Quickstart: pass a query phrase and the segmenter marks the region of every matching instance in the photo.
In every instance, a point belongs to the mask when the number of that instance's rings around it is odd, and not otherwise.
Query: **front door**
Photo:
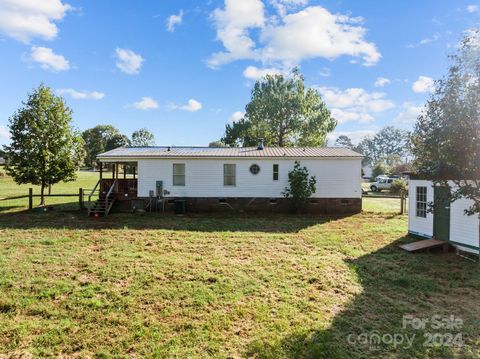
[[[450,195],[449,188],[445,186],[435,186],[434,191],[434,216],[433,233],[435,238],[440,240],[449,241],[450,219],[450,204],[449,197]]]

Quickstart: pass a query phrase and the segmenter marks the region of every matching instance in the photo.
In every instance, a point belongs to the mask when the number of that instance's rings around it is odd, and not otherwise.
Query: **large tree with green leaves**
[[[95,168],[97,161],[96,156],[101,153],[118,147],[130,145],[130,140],[124,135],[120,133],[118,129],[111,125],[99,125],[92,128],[85,130],[82,134],[85,143],[86,151],[86,155],[85,164],[91,168]]]
[[[263,138],[267,146],[323,146],[326,142],[326,135],[336,128],[336,120],[331,115],[317,90],[306,87],[303,77],[296,68],[288,77],[281,75],[269,75],[255,83],[251,96],[251,100],[246,106],[245,116],[232,124],[228,124],[222,142],[232,146],[252,146],[257,144],[258,138]]]
[[[141,129],[133,132],[132,137],[132,146],[144,147],[149,146],[154,146],[155,144],[155,138],[154,134],[149,131],[145,128]]]
[[[42,84],[29,95],[27,101],[22,103],[22,107],[9,119],[9,127],[11,135],[11,143],[4,148],[8,158],[6,169],[8,174],[19,184],[32,184],[41,186],[41,198],[40,205],[45,205],[44,191],[47,187],[62,181],[66,182],[75,180],[77,171],[82,162],[84,153],[83,141],[81,137],[72,127],[72,112],[61,97],[55,96],[51,89]]]
[[[419,117],[412,137],[413,151],[415,158],[414,164],[418,174],[425,178],[433,180],[437,185],[449,186],[451,191],[451,201],[461,198],[467,198],[473,202],[467,214],[480,213],[480,29],[469,31],[460,44],[457,54],[451,56],[451,65],[445,78],[436,81],[436,90],[427,103],[423,112]]]

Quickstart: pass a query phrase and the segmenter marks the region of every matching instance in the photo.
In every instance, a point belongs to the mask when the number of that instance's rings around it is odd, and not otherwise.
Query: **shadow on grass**
[[[287,357],[292,358],[434,358],[478,358],[480,351],[479,337],[480,327],[478,302],[480,298],[479,290],[480,274],[477,263],[463,260],[453,253],[414,254],[405,252],[398,248],[399,244],[414,241],[406,235],[378,251],[353,260],[349,259],[345,260],[349,267],[356,272],[364,290],[352,300],[345,309],[335,316],[329,328],[289,334],[280,341],[273,344],[266,342],[252,342],[246,355],[261,358]],[[452,315],[465,321],[460,329],[440,329],[432,327],[431,322],[427,323],[425,329],[415,330],[409,325],[403,326],[403,317],[409,315],[422,319],[430,319],[435,315],[441,316],[442,320]],[[428,345],[429,334],[440,333],[436,343],[444,341],[447,345]],[[455,341],[453,346],[448,346],[449,334],[457,335],[460,332],[464,345]],[[396,335],[397,345],[392,341]],[[407,341],[407,336],[412,342],[411,346]]]
[[[80,211],[77,202],[68,203],[52,205],[53,210],[44,212],[23,210],[12,212],[0,212],[0,228],[13,228],[20,229],[43,228],[52,229],[56,228],[77,229],[121,229],[125,228],[140,230],[156,229],[207,232],[260,232],[283,233],[295,233],[301,230],[312,226],[337,220],[347,216],[296,215],[265,213],[260,215],[251,213],[208,213],[190,214],[183,216],[177,216],[170,212],[122,213],[112,213],[106,217],[89,217],[86,210]]]

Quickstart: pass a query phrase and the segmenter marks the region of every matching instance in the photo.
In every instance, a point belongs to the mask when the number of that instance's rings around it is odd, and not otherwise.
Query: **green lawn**
[[[407,236],[407,218],[392,211],[382,213],[377,202],[371,202],[369,212],[346,217],[293,216],[201,215],[181,217],[157,214],[114,214],[106,218],[94,219],[76,211],[56,211],[46,213],[0,212],[0,357],[183,357],[334,358],[475,358],[480,356],[480,274],[478,264],[460,258],[451,253],[409,254],[398,249],[398,244],[414,240]],[[402,328],[402,317],[408,314],[421,319],[453,315],[464,319],[463,328],[456,330],[435,329],[434,333],[463,334],[463,346],[424,346],[425,335],[433,330]],[[363,333],[370,334],[415,336],[411,347],[399,346],[387,342],[372,346],[353,340]]]
[[[52,194],[78,194],[79,188],[83,188],[88,195],[87,190],[92,190],[99,178],[99,174],[91,171],[78,171],[77,181],[64,183],[62,182],[52,186]],[[34,194],[40,194],[40,187],[27,184],[23,185],[18,185],[9,177],[4,174],[3,169],[0,168],[0,198],[27,195],[30,187],[32,188]],[[19,209],[16,207],[27,208],[28,206],[28,198],[14,200],[0,201],[0,211],[4,210]],[[70,207],[76,207],[79,199],[75,197],[52,197],[47,199],[47,204],[64,204],[74,202]],[[40,199],[39,197],[34,199],[34,205],[38,205]]]

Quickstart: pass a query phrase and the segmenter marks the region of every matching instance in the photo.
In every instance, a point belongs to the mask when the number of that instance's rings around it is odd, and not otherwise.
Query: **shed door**
[[[435,186],[434,191],[434,224],[433,233],[435,238],[440,240],[449,241],[450,219],[450,213],[449,188],[444,186]]]

